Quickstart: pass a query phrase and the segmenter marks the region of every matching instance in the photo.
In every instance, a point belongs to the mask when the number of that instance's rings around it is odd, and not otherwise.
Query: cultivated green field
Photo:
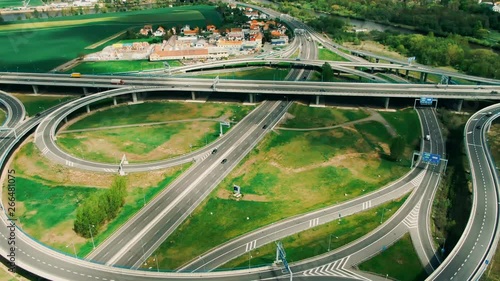
[[[373,209],[358,213],[341,219],[340,222],[337,220],[324,225],[318,226],[285,238],[281,240],[285,248],[288,262],[294,262],[322,254],[329,251],[334,250],[351,242],[365,235],[380,225],[380,221],[384,222],[394,214],[405,201],[406,197],[397,200],[388,202]],[[241,256],[220,267],[229,269],[244,268],[250,266],[258,266],[269,265],[273,263],[275,259],[276,245],[272,243],[250,251],[251,258],[249,263],[249,255]]]
[[[66,72],[68,73],[77,72],[87,74],[103,74],[112,73],[142,71],[157,69],[165,69],[163,62],[136,61],[99,61],[97,62],[82,62],[77,65],[71,69]],[[182,65],[178,60],[172,60],[168,62],[171,67],[177,67]]]
[[[0,126],[3,125],[3,124],[6,120],[7,115],[5,111],[2,109],[0,109]]]
[[[213,6],[206,6],[200,5],[127,12],[75,16],[45,19],[37,19],[5,24],[0,24],[0,56],[2,60],[0,71],[13,71],[46,72],[78,56],[78,54],[98,51],[108,44],[118,42],[121,38],[114,39],[94,50],[85,50],[86,47],[125,30],[132,28],[138,30],[145,24],[162,25],[166,27],[188,24],[195,26],[204,27],[208,24],[220,25],[222,19]]]
[[[0,9],[3,8],[10,8],[21,7],[24,5],[22,0],[0,0]],[[31,7],[36,6],[40,6],[45,4],[40,0],[32,0],[29,2],[29,6]]]
[[[304,132],[280,130],[267,136],[226,178],[194,212],[192,217],[185,221],[156,252],[162,268],[173,269],[198,256],[207,250],[230,239],[281,219],[348,200],[377,189],[404,174],[408,168],[382,158],[362,136],[368,134],[373,141],[378,140],[380,147],[389,145],[368,132],[361,133],[353,127],[329,130]],[[243,197],[239,202],[231,198],[233,183],[241,186]]]
[[[375,273],[393,279],[391,280],[408,281],[420,281],[425,279],[427,275],[413,247],[410,236],[409,234],[405,234],[401,239],[384,251],[371,259],[360,264],[359,269],[366,271]]]
[[[267,67],[258,68],[258,69],[229,72],[213,73],[196,75],[193,77],[200,78],[208,78],[212,79],[218,76],[221,79],[234,79],[257,80],[273,80],[280,81],[284,80],[290,70],[286,69],[280,69]]]
[[[28,116],[33,116],[40,112],[44,111],[62,102],[76,98],[76,96],[43,95],[37,95],[17,94],[13,95],[18,98],[23,104],[25,108],[26,112]]]
[[[117,163],[125,153],[130,163],[144,162],[148,162],[170,158],[188,153],[192,150],[198,149],[215,140],[219,137],[219,123],[215,121],[192,121],[149,126],[140,126],[93,131],[69,133],[60,134],[57,138],[57,144],[64,150],[71,154],[85,159],[102,163]]]
[[[318,51],[318,59],[320,60],[339,61],[348,61],[348,60],[333,52],[328,49],[324,48],[319,48]]]
[[[124,105],[103,110],[91,112],[91,114],[69,126],[66,130],[78,130],[82,129],[124,125],[167,121],[180,120],[185,120],[197,118],[218,118],[224,116],[225,118],[236,122],[240,120],[256,107],[252,106],[245,106],[238,104],[208,103],[201,104],[197,103],[156,102],[144,102],[146,103],[132,105],[128,106]]]
[[[79,203],[90,195],[110,186],[115,175],[73,170],[61,165],[55,164],[44,157],[32,142],[27,142],[15,156],[10,168],[16,170],[16,217],[19,217],[21,228],[28,234],[45,244],[55,249],[72,254],[74,245],[79,257],[88,254],[92,248],[92,242],[77,235],[73,230],[73,222],[75,218],[75,211]],[[146,173],[138,173],[127,175],[127,193],[126,201],[117,218],[106,225],[94,238],[97,243],[101,242],[138,210],[149,200],[179,175],[185,169],[190,165],[185,165],[178,167]],[[2,199],[6,203],[7,188],[4,187]]]
[[[362,110],[348,110],[325,107],[326,108],[316,108],[307,106],[302,104],[294,103],[287,112],[291,115],[281,126],[288,128],[313,128],[333,126],[352,121],[368,117],[368,113]]]

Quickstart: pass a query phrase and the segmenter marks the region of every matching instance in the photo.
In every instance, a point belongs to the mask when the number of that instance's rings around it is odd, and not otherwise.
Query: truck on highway
[[[81,73],[78,73],[74,72],[76,73],[71,73],[70,77],[71,76],[73,78],[80,78],[81,77]]]
[[[111,79],[111,84],[121,85],[125,84],[124,80],[120,79]]]

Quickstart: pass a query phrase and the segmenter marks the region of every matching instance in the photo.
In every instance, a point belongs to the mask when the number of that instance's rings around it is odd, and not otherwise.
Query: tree
[[[328,82],[332,81],[334,76],[334,74],[330,64],[326,62],[325,62],[322,67],[322,77],[323,81]]]
[[[392,160],[397,161],[401,160],[402,157],[404,153],[405,147],[405,141],[403,137],[399,136],[394,138],[393,138],[392,142],[390,146],[390,156]]]

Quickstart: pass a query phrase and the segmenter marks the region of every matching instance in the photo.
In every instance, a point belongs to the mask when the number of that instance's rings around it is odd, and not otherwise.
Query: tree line
[[[89,238],[98,234],[102,226],[113,219],[118,215],[120,208],[124,205],[126,193],[126,180],[122,177],[116,177],[113,182],[111,188],[94,194],[81,203],[76,210],[76,218],[74,222],[74,231],[79,235],[86,238]]]

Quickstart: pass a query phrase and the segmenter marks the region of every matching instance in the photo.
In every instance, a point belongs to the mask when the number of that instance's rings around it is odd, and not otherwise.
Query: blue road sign
[[[488,265],[489,264],[489,260],[485,260],[485,264]]]
[[[430,159],[430,163],[436,165],[438,165],[439,164],[441,159],[440,155],[436,154],[431,154]]]
[[[433,100],[434,100],[433,98],[425,97],[421,97],[420,100],[420,104],[423,105],[432,105]]]
[[[422,161],[426,163],[430,161],[431,155],[430,153],[426,152],[424,152],[422,156]]]

